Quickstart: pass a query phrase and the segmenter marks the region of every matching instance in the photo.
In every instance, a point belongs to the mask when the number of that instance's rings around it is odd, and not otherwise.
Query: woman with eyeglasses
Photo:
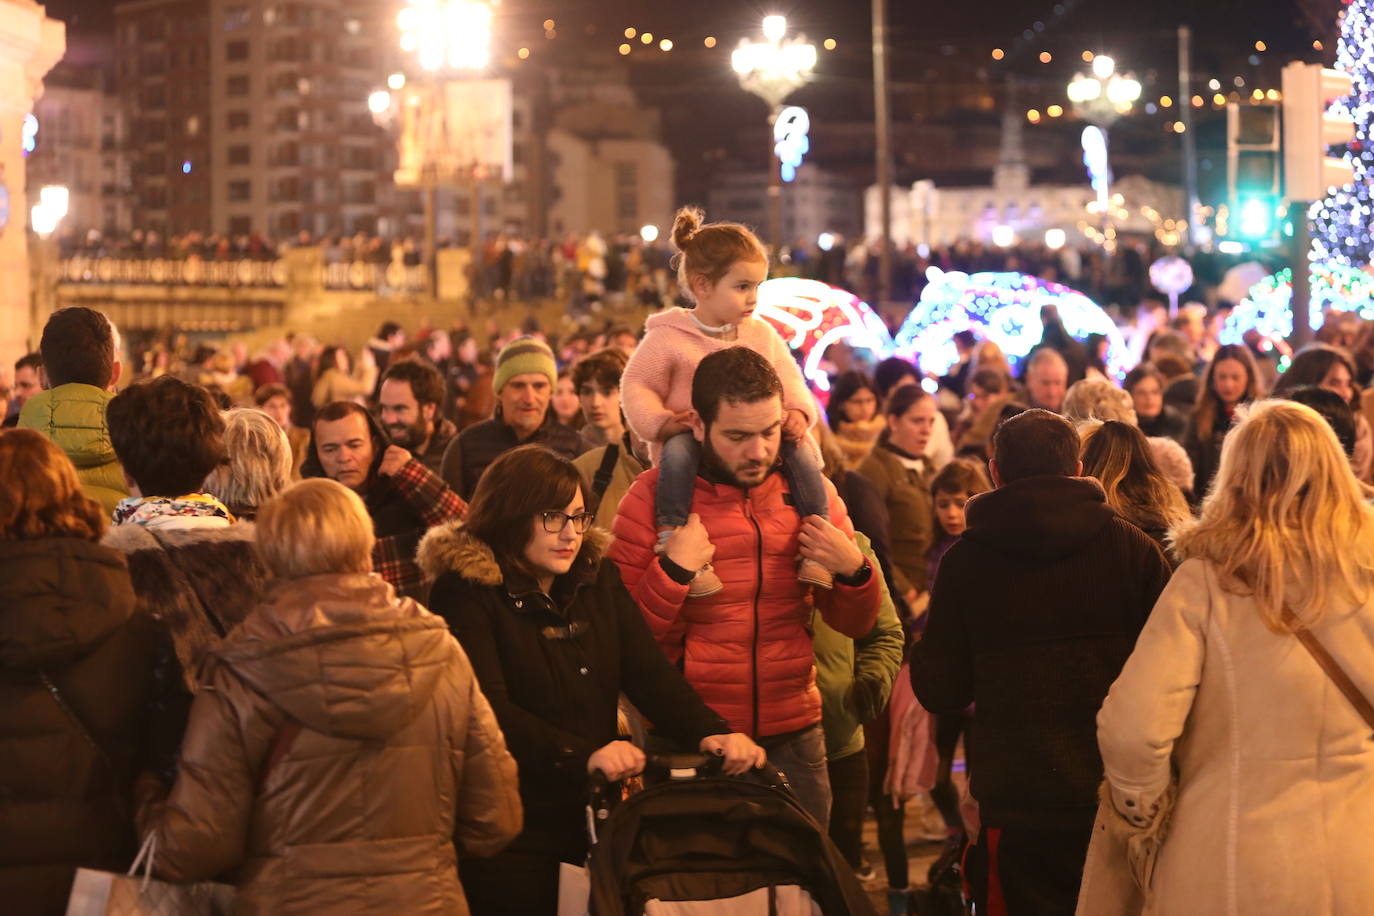
[[[587,852],[585,806],[590,772],[600,770],[613,781],[638,774],[646,759],[639,747],[617,737],[617,702],[622,691],[663,736],[688,749],[721,755],[726,773],[736,774],[763,763],[766,754],[745,735],[734,733],[699,697],[661,652],[612,562],[602,561],[608,534],[592,526],[578,472],[571,462],[533,444],[504,453],[483,472],[464,521],[433,529],[419,546],[419,561],[428,576],[435,578],[429,608],[444,617],[467,653],[518,764],[525,823],[521,836],[501,854],[486,860],[462,857],[459,872],[474,914],[540,916],[557,912],[559,862],[582,864]]]

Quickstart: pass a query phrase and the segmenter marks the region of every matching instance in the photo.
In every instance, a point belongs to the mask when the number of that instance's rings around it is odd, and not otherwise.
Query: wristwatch
[[[869,559],[865,557],[862,565],[856,572],[850,575],[835,575],[835,580],[841,584],[850,587],[856,587],[864,585],[868,580],[872,573],[872,567]]]

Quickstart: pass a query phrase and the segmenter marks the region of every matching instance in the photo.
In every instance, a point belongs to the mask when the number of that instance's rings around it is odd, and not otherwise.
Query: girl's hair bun
[[[693,235],[701,228],[705,215],[703,210],[697,207],[683,207],[676,212],[672,229],[672,242],[675,249],[679,251],[683,251]]]

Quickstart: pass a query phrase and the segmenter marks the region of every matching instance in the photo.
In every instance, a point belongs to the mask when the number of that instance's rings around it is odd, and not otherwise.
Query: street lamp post
[[[1141,94],[1141,85],[1132,75],[1117,73],[1114,59],[1104,54],[1092,57],[1091,74],[1076,73],[1067,87],[1067,95],[1078,115],[1094,125],[1083,132],[1085,159],[1093,176],[1093,185],[1098,194],[1098,204],[1101,212],[1104,238],[1110,223],[1110,200],[1108,189],[1111,178],[1107,161],[1108,129],[1120,116],[1131,111]]]
[[[771,14],[763,19],[763,42],[744,38],[732,54],[731,63],[743,89],[761,98],[770,107],[769,128],[775,127],[785,99],[795,90],[811,80],[817,60],[817,49],[802,35],[786,36],[787,25],[785,17]],[[774,162],[770,153],[769,183],[768,187],[769,239],[776,253],[782,248],[781,179],[781,162]]]
[[[492,6],[485,0],[411,0],[397,16],[400,49],[413,56],[420,71],[434,83],[456,74],[474,75],[486,70],[491,61]],[[426,272],[432,295],[439,296],[436,233],[437,192],[444,163],[429,162],[420,172],[420,186],[424,196],[425,252]],[[474,175],[469,184],[472,221],[471,256],[475,279],[479,248],[481,179]],[[375,116],[387,115],[398,99],[390,93],[378,90],[368,101]],[[389,81],[389,89],[398,90],[407,84],[404,74],[395,74]]]
[[[32,206],[30,212],[30,225],[38,240],[34,247],[39,255],[31,275],[35,277],[36,294],[32,302],[34,326],[41,326],[46,316],[56,310],[59,261],[56,243],[52,236],[68,213],[70,196],[68,188],[63,186],[45,186],[39,192],[39,202]]]

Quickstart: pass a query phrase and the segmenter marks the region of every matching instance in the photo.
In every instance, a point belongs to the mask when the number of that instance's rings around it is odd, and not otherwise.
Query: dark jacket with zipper
[[[586,763],[592,752],[617,738],[617,705],[622,690],[658,730],[694,753],[703,737],[729,732],[725,722],[704,703],[658,649],[633,600],[625,590],[615,564],[602,561],[605,533],[591,528],[571,571],[557,579],[548,597],[528,575],[500,566],[490,548],[457,523],[433,529],[420,545],[420,562],[428,574],[437,577],[431,594],[430,609],[444,618],[466,651],[519,767],[521,798],[525,808],[525,830],[512,848],[530,850],[564,849],[582,835],[588,781]]]
[[[24,541],[0,541],[0,902],[0,910],[20,916],[64,913],[76,867],[124,871],[136,850],[131,783],[139,768],[157,763],[147,756],[155,745],[157,672],[175,669],[165,661],[171,646],[153,617],[139,612],[123,555],[107,547],[70,537]]]
[[[587,444],[577,431],[559,422],[551,406],[547,410],[544,423],[529,437],[522,440],[514,429],[504,420],[499,404],[494,416],[463,430],[449,442],[444,451],[441,464],[441,476],[451,489],[466,501],[470,500],[483,473],[497,457],[521,445],[539,444],[570,461],[587,450]]]
[[[1096,714],[1172,572],[1158,544],[1107,506],[1101,486],[1094,479],[1040,476],[1015,481],[969,500],[966,532],[944,555],[934,587],[924,637],[912,647],[910,670],[913,688],[922,705],[934,713],[959,713],[975,702],[971,783],[985,826],[1090,826],[1104,769],[1097,745]]]

